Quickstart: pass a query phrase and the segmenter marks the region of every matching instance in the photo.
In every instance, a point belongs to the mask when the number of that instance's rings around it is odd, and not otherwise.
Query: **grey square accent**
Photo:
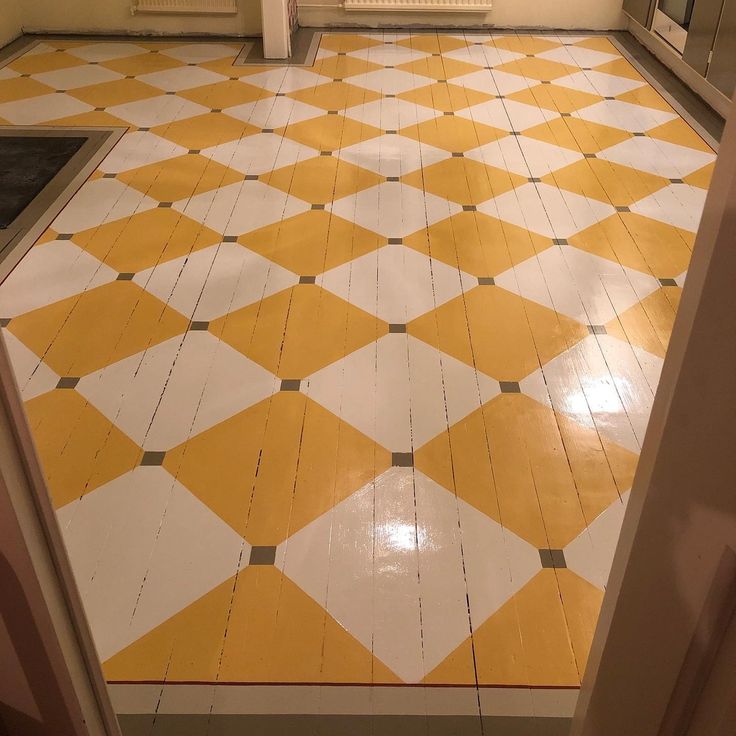
[[[500,389],[502,393],[521,393],[520,386],[518,382],[508,381],[499,382]]]
[[[150,127],[141,127],[137,129],[140,132],[146,132],[150,131]]]
[[[165,451],[145,451],[141,461],[141,466],[161,466],[164,461],[166,453]]]
[[[27,74],[22,74],[21,73],[20,78],[30,78],[31,76],[32,75],[25,73]]]
[[[580,69],[583,71],[592,71],[592,68],[588,67],[584,67]]]
[[[495,279],[492,277],[478,277],[478,284],[482,286],[491,286],[495,285]]]
[[[345,81],[341,78],[337,78],[332,81],[336,82],[341,82]]]
[[[286,392],[296,392],[300,390],[301,380],[299,379],[285,379],[281,381],[280,390]]]
[[[332,156],[333,151],[321,151],[320,154],[322,156]]]
[[[119,281],[132,281],[135,275],[135,273],[127,272],[122,272],[118,274],[117,279]]]
[[[454,116],[454,112],[450,111],[445,111],[443,114],[446,116]]]
[[[337,55],[340,56],[346,56],[347,54],[347,52],[338,52]]]
[[[239,81],[240,78],[236,76],[237,77],[230,77],[229,80],[232,81]]]
[[[176,93],[172,91],[168,91],[164,93],[167,94],[165,95],[172,96],[176,94]]]
[[[56,94],[66,94],[67,90],[55,90]]]
[[[383,68],[389,69],[393,69],[396,67],[393,65],[387,65]],[[341,80],[334,80],[337,81],[343,81]]]
[[[73,236],[73,234],[63,233],[65,234],[58,234],[57,236],[57,240],[71,240]]]
[[[300,276],[299,280],[299,284],[315,284],[316,282],[316,276]]]
[[[571,117],[571,113],[567,112],[561,112],[560,115],[562,117]]]
[[[605,96],[604,99],[610,101],[615,100],[615,97],[613,96]]]
[[[173,204],[173,202],[160,202],[158,206],[160,208],[172,208]]]
[[[386,179],[387,182],[398,182],[400,181],[400,177],[392,176],[388,177]]]
[[[604,335],[608,333],[604,325],[587,325],[587,328],[590,334],[595,335]]]
[[[541,178],[535,177],[529,177],[528,180],[529,183],[541,183]]]
[[[646,132],[635,132],[634,131],[633,136],[638,137],[646,137]]]
[[[504,95],[499,95],[495,98],[498,99],[506,99],[506,96]],[[490,69],[493,67],[487,67]]]
[[[187,152],[191,155],[201,154],[201,150],[199,149],[191,149]]]
[[[462,158],[464,157],[464,153],[460,152],[453,152],[451,157]]]
[[[384,132],[388,135],[395,135],[397,134],[397,130],[387,130]]]
[[[383,96],[386,98],[391,99],[395,99],[396,97],[396,95],[394,94],[388,94]]]
[[[326,114],[331,115],[338,115],[338,111],[336,110],[331,110]]]
[[[312,204],[311,207],[312,210],[325,210],[325,204]]]
[[[275,129],[271,128],[265,128],[267,129],[262,129],[262,133],[267,134],[265,133],[272,134],[273,134]]]
[[[526,57],[529,58],[534,58],[535,55],[533,54],[526,54]]]
[[[389,238],[388,240],[388,244],[391,245],[402,245],[403,243],[403,239],[401,238]]]
[[[675,178],[669,180],[671,184],[682,184],[684,183],[683,179]]]
[[[392,467],[414,467],[414,457],[412,452],[393,452],[392,455]]]
[[[74,389],[80,381],[80,377],[63,377],[59,379],[56,388],[59,389]]]
[[[584,157],[590,159],[597,158],[597,155],[594,153],[583,153]]]
[[[539,552],[541,564],[543,568],[548,569],[552,568],[563,569],[567,567],[563,549],[540,549]]]
[[[615,208],[617,212],[626,213],[624,212],[629,212],[631,211],[629,207],[627,206],[616,206]]]
[[[662,286],[676,286],[678,285],[675,279],[669,278],[663,278],[659,279],[659,281]]]
[[[477,207],[474,205],[463,205],[462,207],[463,211],[469,212],[473,212],[477,211]]]
[[[277,546],[255,546],[251,548],[249,564],[255,566],[266,566],[275,564]]]
[[[232,235],[228,235],[223,237],[223,242],[228,243],[234,243],[238,240],[237,236]]]
[[[441,57],[441,54],[439,53],[432,53],[431,55],[434,57]]]
[[[11,318],[0,318],[0,327],[6,327],[10,324],[11,320]]]
[[[259,175],[258,175],[249,174],[245,176],[245,180],[248,181],[254,181],[259,179]]]
[[[286,93],[277,93],[276,92],[275,97],[285,97],[286,95]]]
[[[548,85],[552,84],[552,82],[548,80],[544,80],[540,83]]]
[[[565,245],[569,244],[567,239],[553,239],[553,244],[556,245]]]
[[[192,321],[189,326],[189,331],[207,331],[209,326],[209,321]]]
[[[212,111],[210,112],[215,113],[221,113],[222,111],[222,109],[218,108],[214,108],[210,110]]]
[[[117,174],[113,173],[107,173],[103,174],[102,178],[108,179],[112,179],[116,178]]]
[[[437,83],[446,84],[448,83],[448,80],[446,79],[439,79],[438,78]]]
[[[515,136],[521,136],[522,134],[518,131],[509,131],[510,135]]]
[[[96,112],[101,112],[105,111],[105,108],[103,107],[97,107],[93,110]]]
[[[393,324],[389,324],[389,334],[403,334],[407,332],[406,325],[404,324],[399,324],[395,323]]]

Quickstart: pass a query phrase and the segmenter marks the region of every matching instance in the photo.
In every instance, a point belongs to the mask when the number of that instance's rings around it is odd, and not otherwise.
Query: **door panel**
[[[702,75],[705,76],[708,66],[708,59],[714,43],[723,7],[723,0],[695,0],[693,11],[683,58],[685,62]]]
[[[707,80],[724,94],[731,98],[736,88],[736,0],[726,0],[723,7],[723,11],[714,46],[712,60],[708,69]]]
[[[650,23],[654,8],[655,0],[624,0],[623,5],[623,10],[636,21],[646,28],[650,28]]]

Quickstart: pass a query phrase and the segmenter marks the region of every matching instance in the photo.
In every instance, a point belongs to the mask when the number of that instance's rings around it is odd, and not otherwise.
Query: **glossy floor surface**
[[[0,70],[0,123],[125,126],[130,130],[0,289],[0,317],[107,677],[114,682],[511,686],[576,687],[580,682],[713,164],[714,152],[603,36],[325,34],[313,68],[232,67],[236,43],[44,41]]]

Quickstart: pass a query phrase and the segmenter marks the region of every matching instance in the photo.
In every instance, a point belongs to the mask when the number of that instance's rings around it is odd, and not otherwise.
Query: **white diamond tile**
[[[248,560],[249,546],[238,534],[160,467],[140,467],[61,508],[57,515],[100,658],[103,662],[123,649],[236,573],[243,559]]]
[[[626,78],[592,70],[575,73],[555,80],[554,85],[602,96],[617,96],[646,85],[645,81]]]
[[[599,152],[598,158],[621,164],[667,178],[674,179],[683,178],[697,170],[713,162],[716,158],[715,154],[647,137],[636,136]]]
[[[693,232],[697,232],[708,192],[698,187],[692,187],[686,184],[672,184],[633,204],[630,208],[632,212]]]
[[[365,104],[353,107],[345,111],[344,116],[364,124],[373,126],[382,130],[397,130],[421,123],[439,116],[441,112],[433,109],[411,103],[398,98],[385,98]]]
[[[612,205],[544,184],[529,183],[479,205],[478,209],[486,214],[530,230],[546,237],[560,239],[567,238],[615,213],[615,209]]]
[[[278,390],[279,383],[273,375],[206,331],[189,331],[183,336],[178,336],[82,378],[76,387],[79,392],[141,447],[154,451],[167,450],[262,400]]]
[[[319,155],[319,151],[279,135],[268,133],[260,133],[202,150],[200,154],[247,175],[259,175],[312,158]]]
[[[564,550],[567,568],[602,590],[606,589],[630,494],[628,491],[604,511],[575,539]]]
[[[578,46],[565,46],[552,49],[536,54],[537,58],[553,61],[569,65],[576,65],[582,67],[595,67],[621,58],[618,54],[613,54]]]
[[[0,317],[11,318],[113,281],[117,278],[118,273],[69,241],[53,241],[31,249],[0,286]]]
[[[341,199],[326,207],[335,214],[388,238],[401,238],[460,212],[462,208],[457,204],[398,182],[387,182]]]
[[[485,93],[490,95],[503,94],[509,94],[520,89],[526,88],[526,84],[524,78],[513,75],[506,76],[515,76],[517,86],[512,89],[512,80],[501,77],[501,83],[507,85],[506,91],[497,87],[494,74],[489,70],[482,69],[477,71],[456,77],[451,80],[451,84],[461,87]]]
[[[282,544],[279,557],[284,573],[331,613],[333,617],[405,682],[418,682],[470,635],[470,620],[476,628],[526,583],[540,569],[538,552],[419,472],[403,468],[392,468]]]
[[[236,183],[174,203],[175,209],[221,234],[228,236],[238,236],[299,214],[311,208],[309,204],[278,190],[268,186],[259,181],[246,181]]]
[[[155,201],[133,188],[127,186],[118,180],[105,178],[86,182],[51,225],[58,233],[77,233],[108,222],[152,209],[158,205]]]
[[[15,71],[8,67],[0,68],[0,81],[3,81],[16,78],[20,76],[20,73]]]
[[[33,398],[55,388],[59,380],[59,376],[7,329],[3,329],[2,333],[6,347],[17,383],[24,401],[28,401]]]
[[[273,129],[280,128],[324,115],[324,110],[298,101],[288,97],[278,97],[274,96],[225,109],[225,114],[260,128]]]
[[[559,117],[557,113],[537,107],[506,99],[496,99],[461,110],[455,114],[470,120],[506,131],[522,131]]]
[[[210,112],[210,109],[175,95],[163,95],[155,97],[109,107],[107,112],[136,126],[149,128],[190,118]]]
[[[124,135],[100,165],[99,169],[105,173],[120,173],[151,164],[157,163],[186,154],[188,150],[177,144],[147,131],[135,131]]]
[[[317,278],[318,284],[349,302],[389,323],[404,324],[441,305],[463,292],[477,286],[476,279],[441,262],[430,258],[414,250],[394,245],[390,245],[330,270]]]
[[[502,287],[575,319],[583,324],[602,325],[608,322],[659,288],[659,282],[654,277],[567,245],[563,245],[548,249],[496,277],[496,284]]]
[[[85,64],[78,66],[45,72],[32,75],[34,79],[56,90],[71,90],[121,79],[123,75],[101,66]]]
[[[604,100],[574,112],[571,116],[592,122],[613,127],[630,132],[644,132],[677,118],[676,114],[618,100]]]
[[[484,67],[490,66],[491,67],[498,66],[518,59],[523,58],[524,54],[486,45],[472,45],[467,47],[453,50],[442,54],[442,56],[451,59]]]
[[[449,158],[451,154],[443,150],[400,135],[384,135],[341,149],[337,155],[342,159],[386,177],[399,177]]]
[[[282,66],[252,75],[247,78],[248,83],[268,90],[272,92],[286,94],[318,86],[333,81],[330,78],[308,70],[295,67],[286,67]]]
[[[165,50],[160,53],[188,64],[200,64],[231,57],[237,56],[239,49],[235,47],[224,44],[210,43],[194,43]]]
[[[67,94],[53,93],[0,104],[0,117],[15,125],[34,125],[92,111],[93,107]]]
[[[401,333],[392,333],[312,375],[308,380],[305,393],[339,417],[393,452],[408,452],[421,446],[498,394],[498,383],[457,360],[414,338]]]
[[[396,69],[380,69],[368,73],[351,76],[348,82],[352,85],[384,94],[391,94],[396,95],[409,90],[416,88],[417,84],[417,77],[413,74]]]
[[[348,56],[364,60],[384,66],[397,66],[415,61],[430,56],[430,54],[418,50],[392,44],[384,44],[354,51],[348,52]]]
[[[146,48],[134,44],[117,42],[96,42],[88,45],[81,46],[68,49],[66,53],[84,60],[88,62],[96,63],[110,61],[136,55],[150,53]]]
[[[186,66],[163,70],[141,75],[136,78],[142,82],[167,92],[177,92],[228,80],[226,76],[203,68]]]
[[[234,311],[298,283],[298,276],[238,244],[222,243],[158,265],[135,275],[134,281],[161,300],[194,321],[211,321],[229,312]]]

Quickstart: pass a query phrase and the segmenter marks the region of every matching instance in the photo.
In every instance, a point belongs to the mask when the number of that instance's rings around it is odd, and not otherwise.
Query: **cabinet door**
[[[650,28],[651,20],[653,13],[655,4],[655,0],[624,0],[623,5],[623,10],[637,22],[646,28]]]
[[[713,49],[713,54],[707,75],[707,80],[728,97],[732,97],[736,88],[736,0],[725,0],[721,20]]]
[[[688,31],[687,41],[682,59],[700,74],[706,76],[709,56],[713,46],[720,19],[723,6],[723,0],[695,0],[694,7]]]

